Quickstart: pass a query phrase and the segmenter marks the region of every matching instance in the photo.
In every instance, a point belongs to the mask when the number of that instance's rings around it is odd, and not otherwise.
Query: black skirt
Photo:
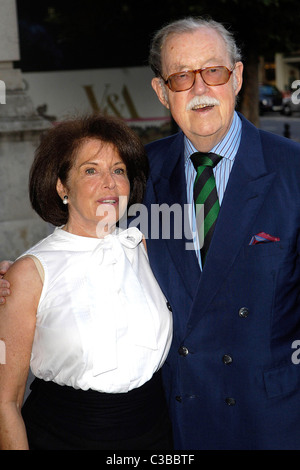
[[[172,435],[162,383],[160,371],[155,374],[151,380],[142,386],[127,393],[108,394],[90,390],[85,391],[66,386],[61,386],[51,382],[35,379],[31,385],[31,392],[23,406],[22,414],[26,427],[30,450],[173,450]]]

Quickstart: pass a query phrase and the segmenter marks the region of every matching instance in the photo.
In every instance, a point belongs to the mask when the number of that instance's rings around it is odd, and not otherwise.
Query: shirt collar
[[[223,157],[233,161],[235,157],[240,143],[242,127],[241,119],[235,111],[234,113],[233,120],[229,130],[223,138],[216,146],[211,149],[211,152],[217,153]],[[197,150],[186,136],[184,136],[184,147],[185,165],[190,157],[194,152],[197,152]]]

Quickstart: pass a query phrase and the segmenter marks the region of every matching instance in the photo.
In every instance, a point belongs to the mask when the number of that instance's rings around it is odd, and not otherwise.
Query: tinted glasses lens
[[[206,84],[211,85],[219,85],[224,84],[229,80],[230,74],[231,74],[229,70],[228,71],[226,67],[219,66],[221,67],[208,68],[201,71],[201,75]]]
[[[175,74],[168,78],[168,82],[171,89],[171,90],[176,91],[181,91],[186,90],[192,87],[194,82],[194,78],[195,78],[194,72],[181,72],[183,73],[179,73]]]

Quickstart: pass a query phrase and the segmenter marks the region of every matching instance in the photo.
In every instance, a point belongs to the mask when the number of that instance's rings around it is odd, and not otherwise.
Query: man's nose
[[[204,81],[199,71],[195,75],[195,81],[193,87],[194,90],[196,94],[199,94],[207,91],[208,86]]]

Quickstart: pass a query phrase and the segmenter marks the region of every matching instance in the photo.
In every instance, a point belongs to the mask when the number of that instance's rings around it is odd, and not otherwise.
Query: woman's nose
[[[105,172],[105,173],[102,178],[102,183],[104,187],[113,188],[115,187],[115,180],[111,172]]]

